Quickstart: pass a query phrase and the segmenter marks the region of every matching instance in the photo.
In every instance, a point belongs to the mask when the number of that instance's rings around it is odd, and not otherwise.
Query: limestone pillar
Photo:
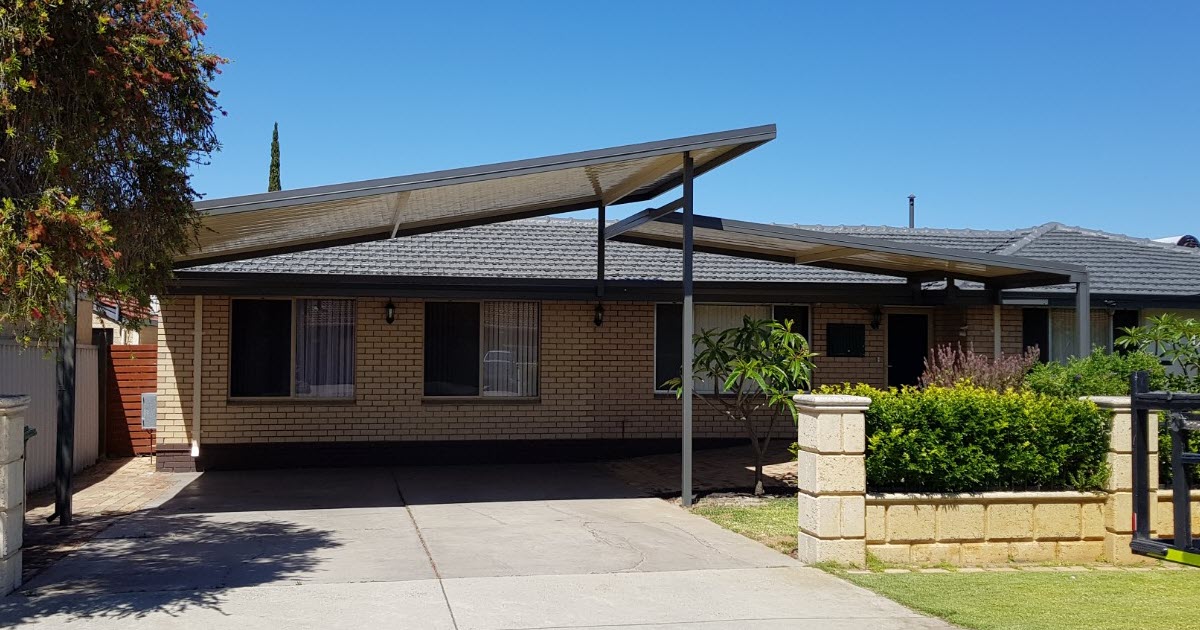
[[[24,414],[29,402],[29,396],[18,396],[0,395],[0,597],[20,587],[22,572],[22,548],[25,500],[24,463]]]
[[[798,453],[799,519],[798,557],[802,562],[811,563],[829,561],[860,566],[866,565],[865,503],[865,413],[871,402],[870,398],[844,395],[815,395],[807,394],[794,397],[798,412]]]

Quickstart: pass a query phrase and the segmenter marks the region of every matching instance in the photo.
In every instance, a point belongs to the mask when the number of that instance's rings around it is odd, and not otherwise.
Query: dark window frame
[[[359,375],[357,368],[358,341],[357,336],[358,310],[358,300],[341,296],[292,296],[288,297],[268,296],[238,296],[229,299],[227,314],[229,324],[226,337],[228,346],[226,372],[227,385],[226,390],[227,400],[234,402],[285,402],[295,404],[301,402],[354,404],[357,399]],[[297,340],[296,321],[296,306],[298,300],[332,300],[349,302],[352,306],[355,363],[353,390],[351,396],[333,397],[298,396],[296,392],[296,344]],[[234,395],[234,306],[236,302],[266,302],[264,301],[285,302],[290,304],[288,321],[289,333],[289,352],[287,378],[289,382],[287,395]]]
[[[541,394],[541,377],[542,357],[541,350],[543,346],[542,308],[543,302],[539,300],[422,300],[422,371],[421,394],[423,402],[465,401],[476,402],[539,401]],[[537,372],[532,379],[537,391],[533,394],[521,396],[484,395],[484,337],[486,325],[483,306],[487,303],[530,303],[536,305],[536,340]],[[472,395],[433,394],[427,393],[427,366],[425,356],[428,346],[428,330],[426,325],[427,309],[429,304],[473,304],[477,306],[478,335],[476,364],[477,372],[477,393]]]

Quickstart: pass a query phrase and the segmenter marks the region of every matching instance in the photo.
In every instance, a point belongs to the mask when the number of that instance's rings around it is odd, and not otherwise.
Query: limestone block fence
[[[1128,397],[1089,397],[1094,403],[1112,413],[1112,436],[1107,459],[1112,472],[1103,492],[1009,492],[908,494],[867,492],[865,466],[865,414],[871,399],[857,396],[800,394],[794,397],[798,411],[799,560],[809,563],[830,561],[864,566],[868,552],[887,562],[910,564],[988,565],[1015,562],[1113,563],[1124,564],[1152,561],[1131,553],[1128,546],[1132,537],[1132,492],[1131,409]],[[1156,535],[1164,535],[1171,530],[1170,490],[1158,490],[1151,502]],[[1157,488],[1157,440],[1151,440],[1151,488]],[[1193,493],[1193,517],[1200,532],[1200,492]],[[1151,413],[1152,435],[1157,435],[1157,418]]]
[[[22,554],[25,493],[24,470],[24,414],[29,405],[29,396],[0,396],[0,596],[6,595],[20,586],[22,573]]]

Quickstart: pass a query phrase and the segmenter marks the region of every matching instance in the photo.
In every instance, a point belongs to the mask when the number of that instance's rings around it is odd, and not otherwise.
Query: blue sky
[[[217,123],[223,150],[195,172],[195,187],[209,199],[266,190],[271,124],[280,122],[283,187],[290,188],[390,176],[631,143],[775,122],[779,139],[698,180],[697,212],[758,221],[839,224],[904,224],[908,193],[916,193],[920,226],[1006,228],[1056,221],[1150,237],[1200,230],[1200,2],[1029,2],[657,2],[437,3],[197,0],[209,19],[208,46],[232,60],[217,83],[228,116]],[[642,206],[615,207],[618,218]]]

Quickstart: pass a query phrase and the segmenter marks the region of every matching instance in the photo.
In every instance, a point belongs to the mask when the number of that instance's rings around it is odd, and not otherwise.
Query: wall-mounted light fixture
[[[385,306],[385,321],[389,324],[394,323],[395,319],[395,305],[390,299]]]
[[[597,304],[594,310],[594,323],[596,326],[600,326],[603,324],[605,311],[602,304]]]
[[[883,314],[882,310],[880,306],[875,306],[871,313],[871,318],[870,325],[873,330],[878,330],[880,327],[882,322]]]

